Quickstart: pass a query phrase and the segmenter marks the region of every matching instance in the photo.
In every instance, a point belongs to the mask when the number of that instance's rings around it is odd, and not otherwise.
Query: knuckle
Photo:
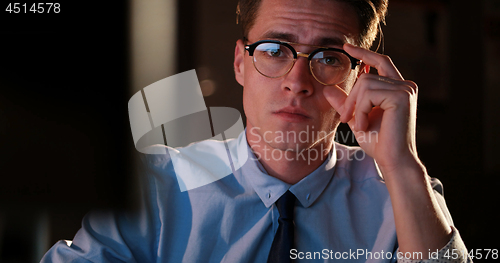
[[[410,80],[405,80],[406,85],[407,85],[413,89],[416,90],[418,90],[418,85],[414,82]]]
[[[405,81],[407,84],[408,85],[414,88],[417,88],[417,84],[413,81],[409,80],[405,80]]]
[[[407,94],[412,95],[416,92],[414,90],[411,86],[404,84],[399,84],[398,87],[399,90],[402,90],[407,92]]]
[[[418,87],[416,83],[415,82],[406,80],[405,83],[406,88],[410,93],[410,95],[415,96],[418,94]]]

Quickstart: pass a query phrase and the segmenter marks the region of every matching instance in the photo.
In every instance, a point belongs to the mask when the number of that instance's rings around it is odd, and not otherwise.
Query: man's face
[[[339,122],[338,115],[323,95],[323,90],[325,86],[316,81],[309,70],[308,59],[300,57],[288,74],[278,78],[269,78],[262,75],[254,68],[252,59],[244,49],[244,45],[253,43],[259,40],[272,39],[310,45],[333,47],[342,49],[342,44],[346,42],[354,44],[354,39],[359,35],[357,15],[347,4],[335,1],[313,0],[298,1],[290,0],[263,0],[253,26],[249,31],[247,43],[238,40],[235,56],[235,69],[237,81],[244,87],[243,98],[243,104],[247,120],[247,133],[250,145],[259,138],[272,148],[284,150],[301,150],[317,146],[324,142],[321,138],[328,134],[330,141]],[[347,80],[336,86],[348,92],[354,83],[358,70],[353,70]],[[315,47],[296,45],[295,49],[300,52],[310,53]]]

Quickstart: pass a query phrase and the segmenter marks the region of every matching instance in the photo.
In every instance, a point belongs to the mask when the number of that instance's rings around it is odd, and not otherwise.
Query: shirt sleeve
[[[398,263],[429,263],[433,262],[448,263],[471,263],[472,259],[468,256],[467,249],[457,229],[452,226],[452,235],[450,241],[442,248],[438,251],[431,252],[426,256],[429,258],[424,260],[420,259],[410,259],[404,258],[404,253],[398,253],[401,257],[400,259],[398,256]]]
[[[82,226],[75,236],[72,242],[62,240],[56,243],[45,255],[41,261],[42,263],[49,262],[57,263],[70,262],[76,263],[91,262],[102,262],[106,263],[117,262],[155,262],[155,252],[156,236],[153,222],[147,223],[152,220],[136,213],[92,212],[85,216],[82,222]]]

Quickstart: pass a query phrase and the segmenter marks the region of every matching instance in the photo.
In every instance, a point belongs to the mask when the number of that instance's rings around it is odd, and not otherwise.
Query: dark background
[[[61,239],[72,239],[80,225],[81,218],[89,209],[98,208],[126,209],[131,207],[135,196],[130,189],[134,182],[133,161],[135,153],[129,125],[127,103],[131,93],[130,58],[130,2],[117,3],[101,2],[97,4],[74,2],[62,3],[60,14],[10,14],[4,10],[9,2],[2,2],[0,12],[0,262],[36,262],[52,244]],[[500,221],[496,192],[499,186],[500,164],[499,152],[500,100],[500,2],[495,0],[469,1],[415,1],[391,0],[384,34],[383,51],[390,56],[405,78],[415,81],[419,86],[419,99],[417,137],[419,154],[429,173],[443,182],[448,206],[456,226],[469,249],[500,248],[496,223]],[[235,42],[241,35],[235,20],[236,0],[184,0],[177,3],[177,53],[175,73],[196,68],[207,106],[226,106],[236,108],[243,112],[241,103],[242,89],[234,79],[232,63]],[[166,73],[148,82],[152,83],[171,75]]]

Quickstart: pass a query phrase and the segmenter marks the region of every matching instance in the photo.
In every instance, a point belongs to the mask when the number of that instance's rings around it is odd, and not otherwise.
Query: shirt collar
[[[336,155],[335,144],[332,144],[332,149],[327,156],[325,161],[314,171],[310,174],[305,177],[300,181],[294,185],[290,187],[290,190],[297,198],[304,207],[308,207],[314,203],[325,189],[330,182],[334,175],[336,160]]]
[[[249,146],[246,137],[245,130],[238,140],[238,152],[240,154],[246,151],[248,155],[248,160],[242,168],[243,175],[249,182],[266,207],[270,207],[274,203],[289,189],[304,207],[308,207],[314,203],[324,190],[333,177],[336,161],[335,143],[323,163],[313,172],[294,185],[288,184],[278,179],[267,174],[267,173]]]

